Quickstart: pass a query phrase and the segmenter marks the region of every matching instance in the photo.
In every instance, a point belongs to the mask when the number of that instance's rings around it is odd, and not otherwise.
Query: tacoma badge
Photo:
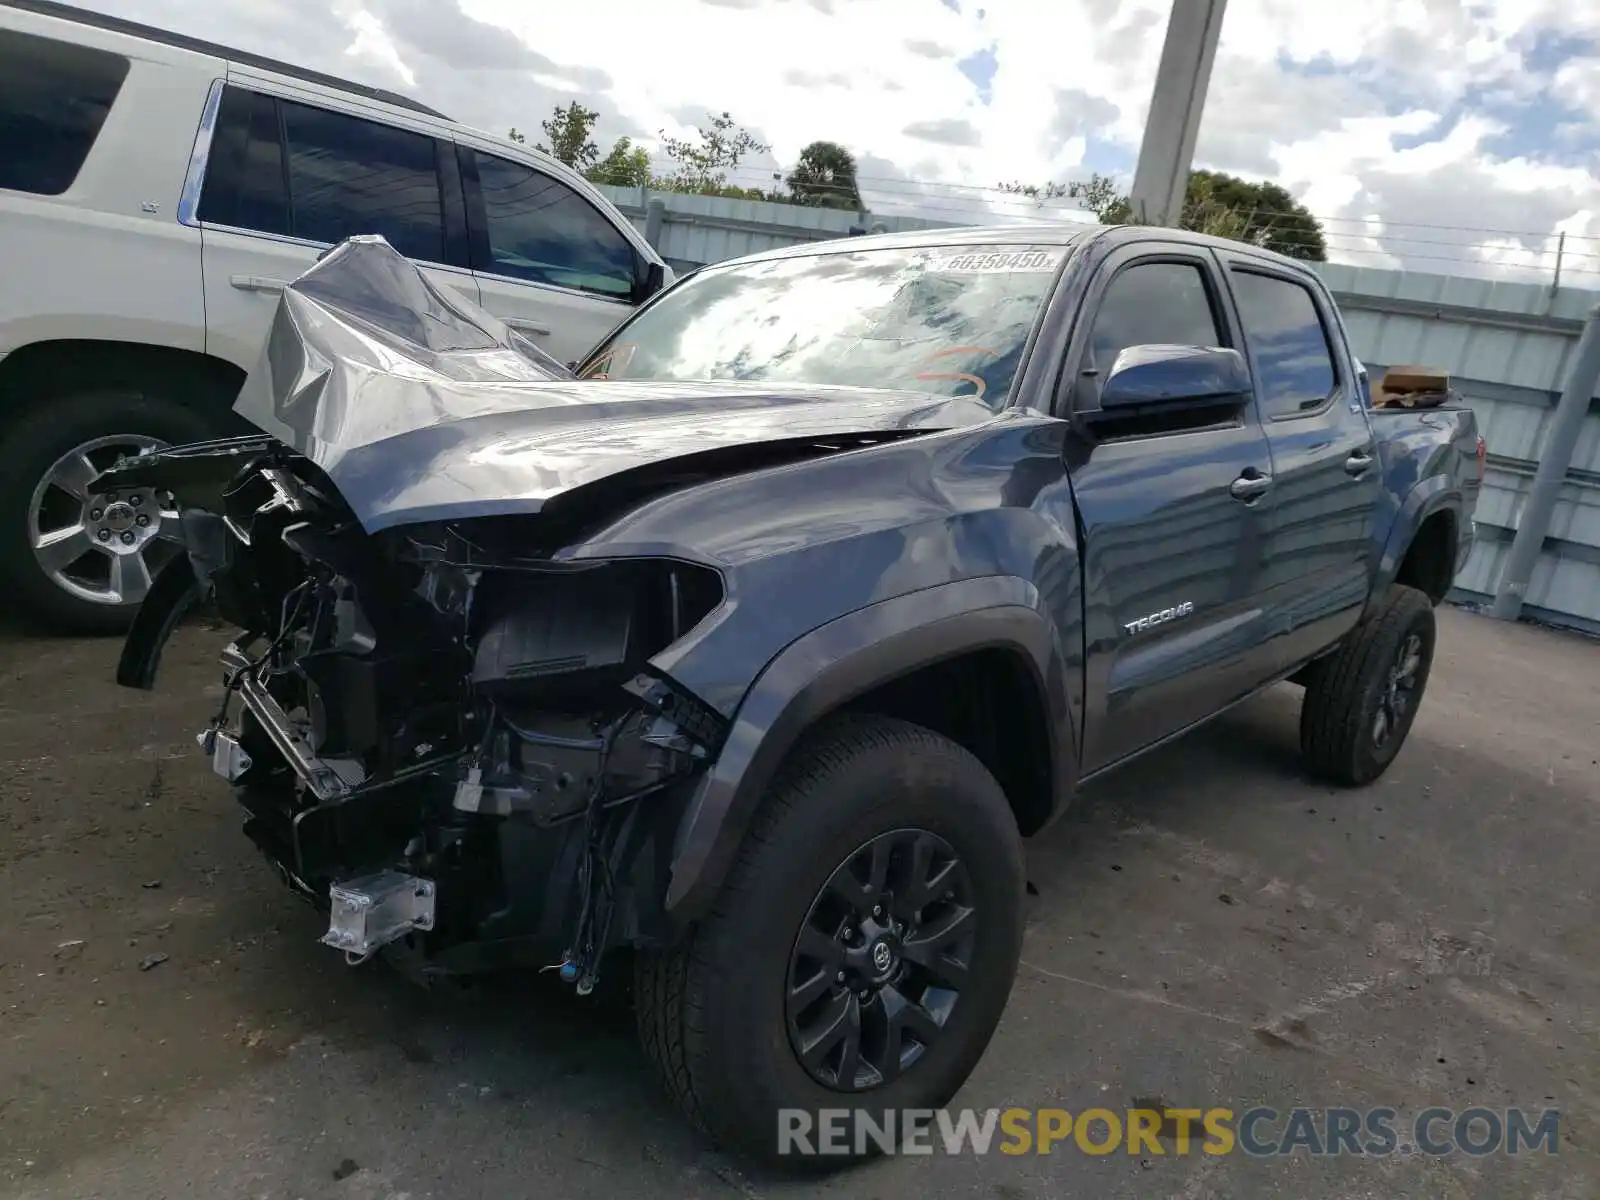
[[[1172,620],[1190,615],[1194,608],[1193,603],[1186,601],[1176,606],[1158,611],[1124,624],[1124,628],[1131,634],[1137,633]]]

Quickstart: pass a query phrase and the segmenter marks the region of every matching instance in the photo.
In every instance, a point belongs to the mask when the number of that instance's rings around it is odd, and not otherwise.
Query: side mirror
[[[1246,404],[1253,388],[1246,360],[1238,351],[1225,348],[1170,345],[1141,345],[1126,348],[1118,355],[1099,391],[1099,409],[1108,417],[1131,415],[1129,410],[1229,406]]]
[[[665,269],[661,263],[652,261],[645,264],[645,270],[636,283],[634,300],[634,304],[641,304],[662,290],[665,285]]]

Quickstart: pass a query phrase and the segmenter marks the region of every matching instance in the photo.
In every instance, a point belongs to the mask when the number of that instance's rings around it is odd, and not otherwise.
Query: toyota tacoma
[[[1068,226],[929,231],[793,247],[701,269],[658,294],[570,371],[369,236],[345,241],[284,291],[264,354],[236,407],[261,433],[127,458],[95,482],[108,495],[152,488],[173,496],[186,552],[159,574],[125,644],[118,681],[149,688],[163,643],[189,606],[206,597],[242,634],[224,651],[224,702],[197,739],[245,809],[247,831],[288,884],[326,912],[326,944],[356,963],[377,954],[425,980],[535,964],[589,993],[616,950],[630,950],[641,1040],[673,1096],[723,1146],[774,1157],[780,1109],[930,1109],[948,1103],[984,1053],[1012,990],[1023,936],[1024,842],[1064,810],[1080,785],[1283,681],[1304,689],[1299,737],[1308,771],[1339,786],[1368,785],[1390,766],[1413,725],[1435,655],[1435,614],[1470,546],[1483,460],[1470,409],[1378,410],[1328,289],[1302,264],[1249,246],[1170,230]]]

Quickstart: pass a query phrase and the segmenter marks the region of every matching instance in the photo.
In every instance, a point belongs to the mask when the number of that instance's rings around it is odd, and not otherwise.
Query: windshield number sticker
[[[941,273],[982,273],[1047,272],[1054,271],[1060,260],[1060,256],[1043,251],[966,253],[932,264],[931,270]]]

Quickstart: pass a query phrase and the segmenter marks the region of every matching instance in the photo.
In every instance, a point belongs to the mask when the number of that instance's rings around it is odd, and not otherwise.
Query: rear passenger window
[[[621,299],[631,298],[635,284],[635,255],[631,243],[593,205],[559,180],[526,166],[482,153],[475,154],[483,207],[488,261],[474,264],[485,271]]]
[[[444,222],[435,139],[430,136],[230,87],[225,94],[214,137],[213,153],[201,199],[200,216],[204,221],[331,244],[353,235],[380,234],[404,256],[428,262],[444,262]]]
[[[231,87],[225,89],[214,128],[210,160],[202,191],[198,215],[201,221],[286,236],[291,233],[276,101],[268,96]]]
[[[443,218],[435,140],[431,137],[298,104],[280,101],[287,151],[291,217],[295,236],[329,244],[357,234],[382,234],[396,250],[408,257],[436,262],[444,259]]]
[[[1203,272],[1197,264],[1177,262],[1145,262],[1123,269],[1114,277],[1101,298],[1091,331],[1092,367],[1108,374],[1121,350],[1134,346],[1158,344],[1211,347],[1223,344]]]
[[[1299,414],[1321,408],[1331,396],[1338,381],[1329,341],[1311,291],[1303,285],[1288,279],[1235,269],[1231,277],[1245,338],[1255,357],[1258,393],[1263,414],[1270,417]]]
[[[0,29],[0,188],[53,196],[65,192],[74,183],[129,70],[128,60],[120,55],[47,38]]]

